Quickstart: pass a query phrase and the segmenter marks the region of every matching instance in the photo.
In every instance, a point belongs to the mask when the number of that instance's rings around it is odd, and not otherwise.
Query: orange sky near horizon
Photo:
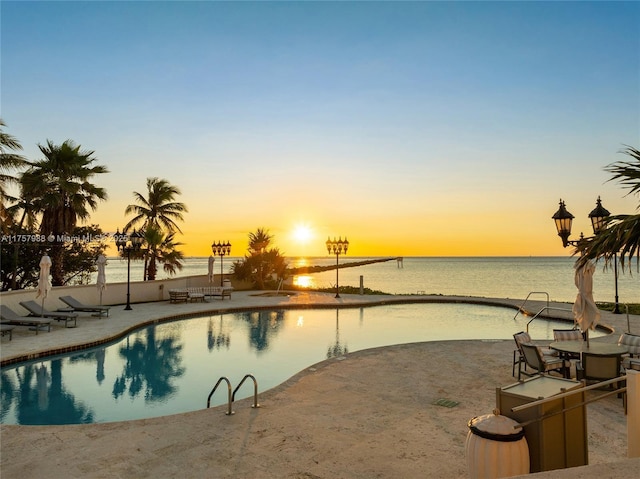
[[[243,256],[247,251],[249,233],[264,227],[273,237],[272,246],[277,247],[286,256],[324,256],[328,254],[325,245],[327,238],[347,237],[350,243],[347,256],[362,257],[413,256],[571,256],[571,248],[563,248],[551,217],[558,207],[557,202],[550,199],[545,209],[540,207],[522,211],[522,205],[504,206],[493,214],[480,215],[473,211],[473,199],[469,198],[472,212],[466,214],[450,209],[440,212],[398,216],[385,211],[360,215],[359,221],[352,221],[353,213],[348,217],[343,217],[338,213],[335,218],[318,212],[317,217],[304,217],[298,212],[291,214],[281,211],[268,216],[262,212],[242,214],[240,210],[233,210],[233,202],[226,208],[215,213],[207,207],[193,208],[185,201],[189,209],[181,226],[183,233],[175,238],[183,244],[180,248],[186,256],[210,256],[212,242],[229,241],[232,245],[231,256]],[[125,205],[114,211],[103,203],[92,217],[91,223],[98,221],[104,231],[113,232],[126,222],[123,213]],[[595,205],[595,198],[593,203],[568,203],[567,207],[575,216],[572,239],[576,239],[582,230],[587,237],[592,231],[587,215]],[[304,240],[296,237],[295,232],[301,224],[309,229],[309,237]],[[633,199],[626,197],[621,203],[625,213],[632,213]],[[115,248],[111,248],[109,254],[115,254]],[[604,204],[613,211],[613,205]]]

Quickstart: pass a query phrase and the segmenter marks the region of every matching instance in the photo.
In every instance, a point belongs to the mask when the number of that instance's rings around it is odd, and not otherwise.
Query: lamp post
[[[228,240],[226,243],[219,242],[215,242],[211,245],[213,254],[221,257],[221,288],[223,285],[223,257],[230,254],[231,245]]]
[[[341,236],[336,242],[335,237],[332,241],[329,237],[326,242],[326,246],[329,254],[336,254],[336,293],[335,298],[340,298],[339,291],[339,285],[338,281],[339,277],[339,254],[346,254],[349,244],[349,242],[345,236],[345,240],[341,240]]]
[[[135,252],[140,251],[142,243],[144,239],[143,235],[134,230],[132,234],[128,236],[128,241],[126,233],[121,233],[117,229],[116,236],[116,245],[118,250],[121,251],[126,252],[127,256],[127,301],[124,310],[132,310],[130,302],[130,270],[131,252]]]
[[[584,239],[582,232],[579,240],[568,240],[571,233],[572,221],[574,217],[571,213],[567,211],[564,201],[560,200],[559,209],[552,217],[555,223],[557,231],[563,242],[565,248],[570,245],[575,246],[579,245]],[[599,196],[596,202],[596,207],[589,213],[588,217],[590,218],[594,234],[596,235],[605,228],[607,218],[610,216],[610,212],[603,207]],[[620,314],[619,304],[618,287],[617,253],[614,253],[614,269],[615,293],[614,314]]]

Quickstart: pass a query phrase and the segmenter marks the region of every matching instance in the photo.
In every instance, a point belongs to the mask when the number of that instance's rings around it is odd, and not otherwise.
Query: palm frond
[[[635,163],[631,161],[621,161],[613,163],[605,167],[605,170],[614,174],[608,181],[618,180],[624,187],[629,189],[629,194],[636,194],[640,193],[640,151],[632,147],[628,146],[624,149],[621,152],[630,156],[635,160]]]

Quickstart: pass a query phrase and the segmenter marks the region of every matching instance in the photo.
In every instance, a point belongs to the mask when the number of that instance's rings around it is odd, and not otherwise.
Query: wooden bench
[[[189,298],[189,292],[186,290],[169,290],[170,302],[171,303],[177,303],[184,302],[184,303],[188,302]]]

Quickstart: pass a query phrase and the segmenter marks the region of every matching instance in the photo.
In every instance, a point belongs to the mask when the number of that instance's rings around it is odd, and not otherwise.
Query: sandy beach
[[[165,417],[126,422],[70,426],[0,426],[1,477],[5,478],[217,477],[222,478],[463,478],[468,476],[465,452],[468,419],[493,412],[497,388],[516,382],[511,375],[512,340],[483,341],[449,341],[407,344],[361,351],[310,366],[276,388],[259,394],[260,408],[252,408],[252,398],[233,403],[234,415],[227,415],[225,406]],[[621,400],[614,395],[587,406],[589,466],[541,473],[539,477],[631,477],[640,467],[640,459],[627,460],[626,421]],[[167,313],[167,302],[136,305],[134,314],[125,315],[116,307],[108,320],[84,318],[78,328],[31,336],[19,332],[10,343],[3,338],[2,361],[26,351],[113,335],[126,326],[130,328],[132,319],[140,323]],[[328,304],[334,300],[330,295],[308,294],[290,298],[257,298],[246,293],[235,294],[228,307],[263,307],[269,304]],[[205,309],[212,305],[190,304],[173,307],[174,314]],[[623,327],[623,317],[604,313],[603,321],[618,329]],[[340,300],[344,303],[364,301],[356,295]],[[452,407],[442,406],[442,398],[457,403]],[[616,333],[601,340],[612,340]]]

